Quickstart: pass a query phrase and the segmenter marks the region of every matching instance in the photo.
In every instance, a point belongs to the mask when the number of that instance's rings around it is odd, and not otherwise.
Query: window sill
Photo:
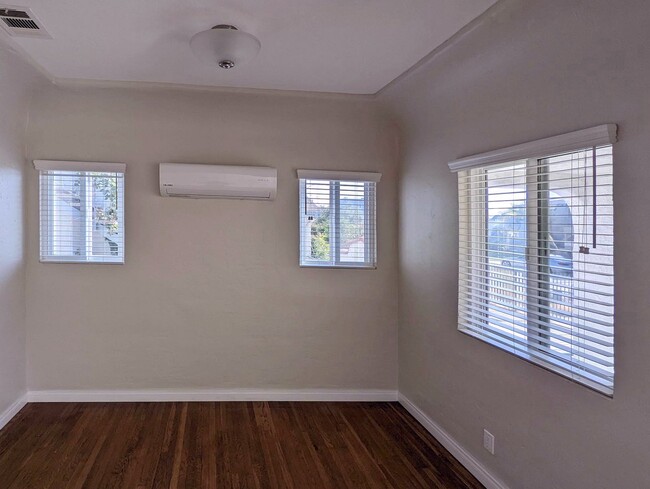
[[[44,259],[40,258],[39,262],[45,264],[75,264],[98,265],[124,265],[124,260],[93,260],[71,259],[67,258],[55,259]]]
[[[366,270],[376,270],[378,266],[374,265],[366,265],[368,266],[360,265],[334,265],[326,264],[328,265],[310,264],[300,264],[299,267],[309,269],[343,269]]]
[[[613,399],[613,388],[608,388],[597,383],[584,376],[569,372],[549,362],[545,362],[537,358],[532,356],[521,350],[514,347],[508,348],[504,345],[474,332],[458,328],[457,331],[465,335],[481,341],[490,345],[501,351],[523,360],[532,365],[553,373],[573,383],[587,388],[592,391],[609,399]]]

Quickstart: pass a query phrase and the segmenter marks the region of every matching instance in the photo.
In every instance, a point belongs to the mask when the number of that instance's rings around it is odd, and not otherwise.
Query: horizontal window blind
[[[528,159],[469,168],[458,172],[459,205],[459,329],[512,353],[611,396],[614,386],[614,250],[612,156],[611,144],[548,157]]]
[[[376,268],[376,181],[300,178],[300,266],[368,268]]]
[[[82,171],[78,169],[69,170],[70,166],[60,165],[58,170],[55,162],[40,166],[40,258],[42,262],[124,263],[124,171]],[[87,163],[86,167],[93,168],[92,163]],[[107,165],[106,170],[112,169]]]

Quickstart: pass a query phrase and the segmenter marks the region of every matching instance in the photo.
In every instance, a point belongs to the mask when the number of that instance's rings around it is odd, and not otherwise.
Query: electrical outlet
[[[494,455],[495,451],[495,437],[490,432],[485,429],[484,428],[483,440],[483,444],[484,448],[492,454]]]

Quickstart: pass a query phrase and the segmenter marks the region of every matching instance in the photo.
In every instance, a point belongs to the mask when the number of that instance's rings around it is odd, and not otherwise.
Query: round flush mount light
[[[254,58],[258,53],[261,47],[260,41],[254,36],[248,33],[242,31],[231,25],[220,24],[209,30],[201,32],[193,36],[190,42],[191,48],[196,56],[204,63],[224,69],[230,69],[240,65]]]

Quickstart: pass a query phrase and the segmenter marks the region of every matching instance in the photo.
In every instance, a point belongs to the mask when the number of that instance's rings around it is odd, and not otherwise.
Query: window
[[[48,161],[39,160],[34,162],[36,168],[39,172],[40,198],[40,261],[45,262],[118,263],[124,263],[124,179],[125,165],[116,163],[95,163]]]
[[[458,172],[459,202],[459,330],[608,395],[614,394],[614,319],[612,146],[607,143],[540,157],[518,158],[510,161],[473,165]],[[611,131],[607,131],[605,142],[611,141]]]
[[[310,170],[298,170],[300,182],[300,266],[363,268],[376,268],[376,183],[380,180],[381,174],[374,173],[316,171]]]

